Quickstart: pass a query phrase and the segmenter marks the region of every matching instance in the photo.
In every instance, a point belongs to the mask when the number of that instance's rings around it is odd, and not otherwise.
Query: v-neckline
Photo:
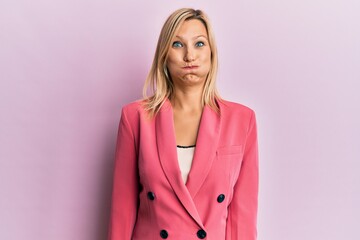
[[[217,144],[218,139],[220,130],[220,116],[216,113],[207,105],[205,105],[202,110],[195,145],[197,146],[194,151],[193,159],[191,168],[189,172],[189,177],[187,183],[184,185],[188,188],[191,188],[191,182],[198,181],[201,177],[201,173],[199,176],[199,170],[204,169],[204,174],[208,171],[211,165],[211,164],[206,163],[206,159],[202,158],[205,156],[209,156],[211,154],[215,154],[215,147]],[[176,145],[176,137],[174,119],[174,110],[171,103],[170,99],[167,98],[164,103],[160,111],[162,115],[163,113],[169,114],[167,123],[170,123],[169,136],[170,134],[167,144],[172,141],[175,142],[170,148],[172,153],[177,153]],[[176,170],[177,174],[181,174],[177,156],[177,154],[174,157],[176,161],[175,162],[177,166],[175,170]],[[197,191],[200,186],[197,186],[197,190],[191,193],[195,195]],[[209,162],[212,163],[212,159],[209,159]],[[198,170],[194,170],[195,167]],[[207,167],[202,166],[203,164]]]
[[[169,99],[167,99],[166,102],[168,103],[172,117],[171,121],[172,123],[172,129],[173,129],[172,133],[174,140],[175,138],[175,144],[176,142],[176,133],[175,124],[174,113],[174,109]],[[198,143],[198,138],[200,129],[203,121],[204,111],[207,106],[204,106],[201,113],[198,129],[197,130],[197,134],[195,142],[195,147]],[[192,171],[195,160],[196,152],[198,148],[195,148],[194,151],[192,162],[188,176],[189,177]],[[176,159],[178,171],[180,174],[181,176],[181,171],[179,163],[178,155],[176,154]],[[187,186],[188,181],[186,181],[186,183],[183,182],[186,187],[188,188],[188,184]],[[175,149],[177,153],[177,143],[175,146]]]
[[[201,225],[201,221],[196,210],[193,200],[208,175],[215,157],[219,139],[221,123],[221,117],[207,105],[204,106],[199,126],[193,160],[186,185],[182,179],[177,156],[173,111],[170,101],[166,99],[156,116],[155,121],[155,126],[156,144],[160,163],[164,173],[176,195],[193,218]]]

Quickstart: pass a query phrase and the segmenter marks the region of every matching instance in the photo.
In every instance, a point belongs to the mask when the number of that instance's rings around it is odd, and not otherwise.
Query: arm
[[[114,162],[112,197],[109,228],[108,236],[108,240],[131,240],[134,226],[136,219],[137,213],[139,186],[139,182],[136,150],[134,136],[129,123],[126,117],[126,114],[123,108],[118,130],[115,158],[115,164]]]
[[[257,132],[256,121],[254,111],[250,120],[244,148],[244,153],[240,172],[234,187],[234,191],[232,200],[229,206],[229,209],[226,228],[226,240],[257,240],[257,220],[258,198],[258,155]]]

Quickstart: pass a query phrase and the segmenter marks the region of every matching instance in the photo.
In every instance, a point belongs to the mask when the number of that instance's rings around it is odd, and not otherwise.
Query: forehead
[[[192,19],[190,20],[184,21],[180,27],[175,35],[176,37],[176,35],[180,36],[184,38],[190,38],[194,36],[203,35],[207,37],[207,31],[204,25],[200,20],[196,19]]]

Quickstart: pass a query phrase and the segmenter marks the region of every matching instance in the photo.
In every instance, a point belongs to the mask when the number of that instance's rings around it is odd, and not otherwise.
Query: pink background
[[[259,240],[360,240],[360,104],[360,3],[356,0],[330,1],[326,0],[220,1],[167,1],[63,0],[12,1],[2,0],[0,6],[0,240],[98,240],[106,238],[108,223],[116,133],[122,105],[140,97],[143,82],[150,67],[160,29],[167,16],[177,8],[187,6],[204,9],[208,14],[213,24],[218,44],[220,63],[218,86],[224,98],[248,105],[256,111],[258,120],[260,153]]]

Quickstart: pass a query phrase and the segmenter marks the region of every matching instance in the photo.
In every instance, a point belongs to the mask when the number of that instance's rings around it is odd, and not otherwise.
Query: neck
[[[203,88],[198,88],[196,89],[193,88],[189,89],[174,89],[174,93],[170,100],[173,108],[177,110],[185,111],[189,111],[200,110],[203,108],[202,97]]]

